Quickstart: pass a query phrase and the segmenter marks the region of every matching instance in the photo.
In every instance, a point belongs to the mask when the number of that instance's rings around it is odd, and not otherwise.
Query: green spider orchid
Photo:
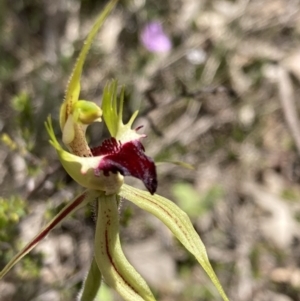
[[[103,94],[102,107],[98,107],[95,103],[79,99],[81,74],[85,59],[95,35],[115,5],[118,0],[112,0],[104,9],[96,21],[85,42],[69,81],[64,102],[61,107],[60,116],[60,124],[62,132],[62,140],[68,150],[62,147],[55,136],[52,126],[51,117],[46,121],[46,128],[50,137],[50,142],[56,150],[60,160],[67,173],[86,190],[63,208],[4,268],[0,274],[0,279],[23,257],[30,251],[57,225],[76,210],[89,203],[96,200],[97,204],[97,217],[94,247],[94,256],[81,293],[79,297],[80,301],[91,301],[95,299],[101,284],[102,279],[120,294],[125,301],[152,301],[156,300],[147,284],[126,258],[122,250],[119,235],[119,215],[118,206],[120,198],[127,199],[139,207],[153,214],[165,224],[182,244],[192,253],[208,275],[224,300],[229,300],[223,290],[211,266],[204,246],[188,217],[186,213],[169,200],[155,193],[157,185],[155,164],[151,158],[145,155],[145,151],[140,140],[145,136],[138,133],[138,129],[132,129],[132,125],[138,112],[135,112],[127,124],[123,123],[122,118],[124,89],[119,99],[117,95],[117,82],[114,81],[106,86]],[[102,117],[105,122],[112,137],[104,142],[98,147],[90,150],[85,137],[85,132],[88,125],[94,122],[100,122]],[[132,176],[141,179],[149,192],[137,189],[125,184],[123,180],[125,176]]]

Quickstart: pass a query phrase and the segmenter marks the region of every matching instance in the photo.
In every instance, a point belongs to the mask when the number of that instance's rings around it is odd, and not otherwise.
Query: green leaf
[[[172,232],[177,238],[196,258],[210,278],[222,297],[224,301],[229,301],[209,261],[205,247],[198,234],[195,230],[187,214],[171,201],[158,195],[152,195],[145,191],[140,190],[124,184],[121,188],[119,195],[127,199],[135,204],[142,209],[151,213],[161,220]]]
[[[113,288],[127,301],[156,301],[145,281],[128,261],[125,256],[122,250],[119,237],[119,214],[116,195],[107,196],[103,194],[98,201],[98,212],[95,239],[95,259],[106,283]]]

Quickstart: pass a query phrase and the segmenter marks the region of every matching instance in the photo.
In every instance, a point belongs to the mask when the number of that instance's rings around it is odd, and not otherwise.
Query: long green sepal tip
[[[60,125],[62,132],[63,130],[68,116],[71,112],[74,105],[78,100],[80,92],[80,80],[84,63],[92,43],[98,31],[101,27],[104,22],[115,6],[118,0],[111,0],[105,7],[100,14],[96,20],[93,27],[89,33],[85,41],[82,49],[80,52],[72,72],[69,81],[67,85],[65,98],[60,110]]]
[[[185,247],[188,251],[192,253],[208,275],[222,297],[224,301],[229,301],[209,261],[205,247],[198,234],[195,230],[187,214],[179,208],[179,207],[169,200],[156,194],[152,195],[145,191],[140,190],[124,184],[121,189],[119,195],[132,202],[142,209],[151,213],[161,220],[171,231],[174,235]]]
[[[95,195],[91,192],[86,191],[78,196],[72,201],[65,206],[42,230],[20,251],[13,257],[3,269],[0,273],[0,279],[6,275],[10,271],[12,267],[16,264],[27,254],[45,237],[46,237],[48,233],[58,225],[67,217],[82,206],[86,204],[95,198]]]
[[[84,45],[79,55],[71,76],[70,79],[67,89],[67,93],[66,91],[67,97],[72,92],[75,86],[79,83],[81,74],[82,72],[83,65],[92,43],[98,31],[107,17],[115,6],[118,1],[119,0],[111,0],[105,7],[99,16],[90,32],[89,33],[84,43]]]
[[[156,301],[145,281],[128,261],[125,256],[122,250],[119,237],[119,213],[117,203],[117,199],[115,195],[107,196],[104,195],[99,198],[98,205],[98,211],[95,240],[95,258],[104,280],[109,286],[116,290],[125,301]]]

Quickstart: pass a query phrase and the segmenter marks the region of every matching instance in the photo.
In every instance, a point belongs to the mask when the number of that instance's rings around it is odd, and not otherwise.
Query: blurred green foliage
[[[29,151],[34,145],[33,141],[34,136],[33,134],[35,130],[34,127],[35,126],[34,119],[35,121],[34,114],[32,105],[32,101],[30,97],[27,92],[23,91],[17,95],[13,97],[11,104],[12,104],[12,108],[16,111],[17,115],[16,116],[17,127],[21,132],[21,134],[23,138],[27,145]]]
[[[10,196],[10,197],[6,199],[1,197],[0,200],[0,240],[1,242],[6,241],[10,241],[11,237],[10,232],[11,232],[16,228],[16,224],[19,222],[20,218],[24,216],[26,212],[26,203],[23,199],[18,196]]]
[[[26,279],[26,280],[33,279],[37,279],[41,276],[42,260],[43,256],[40,254],[41,255],[33,254],[35,255],[27,256],[25,257],[23,261],[22,259],[21,265],[22,269],[18,273],[20,277]]]
[[[199,192],[195,189],[193,185],[189,183],[180,182],[172,186],[172,192],[176,200],[179,205],[191,218],[195,218],[199,217],[209,211],[212,210],[217,203],[223,195],[223,190],[220,186],[216,185],[210,188],[203,194],[199,194]]]
[[[1,265],[7,262],[11,257],[14,252],[15,246],[16,241],[11,239],[16,236],[17,232],[17,225],[20,220],[26,213],[27,204],[23,199],[15,195],[13,195],[7,198],[0,197],[0,261]]]
[[[113,301],[114,299],[112,291],[105,283],[102,283],[101,288],[99,291],[97,296],[96,297],[95,301],[103,301],[101,300],[109,301]]]

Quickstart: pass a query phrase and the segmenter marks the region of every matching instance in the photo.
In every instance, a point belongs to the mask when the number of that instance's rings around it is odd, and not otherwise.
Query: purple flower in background
[[[143,45],[148,51],[153,52],[166,52],[170,50],[172,46],[172,44],[169,37],[167,36],[163,30],[162,26],[159,22],[155,21],[148,23],[143,29],[141,33],[141,41]]]

